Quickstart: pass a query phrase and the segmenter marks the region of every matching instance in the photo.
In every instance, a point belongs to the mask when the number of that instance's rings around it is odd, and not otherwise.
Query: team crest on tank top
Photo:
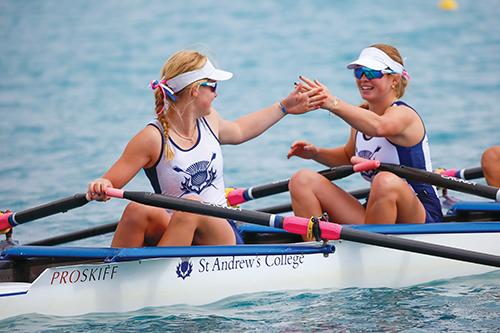
[[[180,185],[180,190],[183,191],[182,197],[183,196],[190,193],[195,193],[199,195],[203,190],[211,186],[217,188],[213,183],[217,176],[217,172],[214,168],[212,164],[217,155],[214,151],[210,160],[200,161],[190,165],[186,170],[184,170],[176,165],[172,169],[177,172],[185,174],[184,180]]]

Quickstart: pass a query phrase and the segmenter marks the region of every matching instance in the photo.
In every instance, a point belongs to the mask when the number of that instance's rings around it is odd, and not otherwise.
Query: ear
[[[395,75],[397,74],[393,75],[392,76],[392,85],[395,86],[398,84],[401,79],[401,75]]]
[[[196,98],[198,96],[199,92],[199,85],[193,85],[190,90],[191,97],[192,96]]]

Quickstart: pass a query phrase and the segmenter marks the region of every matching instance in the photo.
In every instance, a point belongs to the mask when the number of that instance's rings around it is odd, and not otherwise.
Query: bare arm
[[[222,144],[239,144],[255,138],[261,134],[284,117],[285,113],[283,112],[278,102],[264,109],[244,116],[233,122],[227,121],[219,117],[219,139]],[[301,94],[302,84],[300,84],[281,102],[287,113],[294,114],[301,114],[318,109],[326,96],[319,93],[323,88],[317,88]]]
[[[379,114],[370,110],[352,105],[338,99],[338,103],[332,112],[341,118],[352,127],[369,136],[374,137],[386,137],[391,141],[399,145],[408,147],[416,144],[423,138],[425,130],[422,122],[418,114],[408,107],[402,105],[398,106],[391,106]],[[329,92],[328,88],[316,80],[312,80],[302,77],[301,79],[305,82],[304,91],[322,86],[323,92],[327,97],[321,107],[330,111],[336,98]]]
[[[88,194],[90,198],[100,200],[104,199],[103,195],[108,187],[112,187],[121,188],[127,184],[142,168],[146,168],[154,165],[161,152],[161,135],[157,129],[152,126],[148,126],[134,136],[127,145],[122,155],[108,171],[101,177],[89,183]]]
[[[310,143],[305,141],[298,141],[294,142],[287,156],[288,159],[293,156],[297,156],[306,159],[312,159],[317,162],[327,166],[332,167],[351,164],[350,159],[354,155],[355,149],[354,143],[355,145],[354,139],[356,131],[351,128],[351,134],[349,139],[345,146],[342,146],[334,148],[327,148],[317,147]]]

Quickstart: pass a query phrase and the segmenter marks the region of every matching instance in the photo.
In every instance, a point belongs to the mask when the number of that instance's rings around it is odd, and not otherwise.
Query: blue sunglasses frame
[[[366,78],[370,80],[373,79],[377,79],[382,78],[384,74],[394,74],[398,73],[390,69],[379,70],[375,70],[367,67],[356,67],[354,70],[354,75],[357,79],[361,79],[364,73],[366,77]]]
[[[211,87],[213,92],[215,93],[216,91],[217,86],[217,82],[205,82],[199,85],[202,86]]]

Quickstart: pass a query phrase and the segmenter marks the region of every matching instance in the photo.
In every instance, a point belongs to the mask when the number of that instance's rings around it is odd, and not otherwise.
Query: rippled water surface
[[[218,1],[44,1],[4,0],[0,3],[0,154],[0,209],[19,210],[84,191],[89,181],[102,175],[120,155],[129,139],[154,117],[152,94],[147,88],[169,56],[182,49],[194,47],[211,52],[219,67],[234,72],[234,79],[220,84],[214,106],[226,119],[233,120],[244,114],[264,108],[288,94],[299,75],[317,78],[344,100],[356,105],[360,100],[351,72],[344,67],[357,57],[362,48],[375,43],[388,43],[399,47],[412,80],[404,100],[417,109],[426,123],[434,167],[463,168],[478,166],[481,153],[490,146],[499,143],[500,44],[499,7],[496,1],[458,1],[458,11],[442,11],[435,0],[413,1]],[[0,331],[86,332],[185,331],[268,331],[275,332],[324,331],[342,332],[383,331],[425,332],[434,331],[499,331],[499,273],[442,282],[400,290],[384,289],[351,289],[335,291],[247,295],[200,307],[181,306],[140,310],[133,313],[62,318],[31,315],[0,321]],[[319,111],[301,116],[288,116],[260,137],[240,146],[224,146],[226,186],[242,187],[261,184],[287,178],[300,168],[323,169],[313,162],[286,158],[287,149],[294,140],[306,139],[320,146],[333,147],[346,143],[349,127],[339,119]],[[15,238],[25,243],[118,220],[126,202],[113,200],[105,204],[92,203],[71,212],[23,225],[15,229]],[[247,208],[256,208],[286,202],[289,196],[283,194],[265,200],[249,203]],[[110,246],[111,236],[106,235],[76,242],[72,245]],[[338,182],[346,189],[353,190],[368,186],[358,175]],[[126,188],[132,190],[150,190],[149,183],[141,172]]]

